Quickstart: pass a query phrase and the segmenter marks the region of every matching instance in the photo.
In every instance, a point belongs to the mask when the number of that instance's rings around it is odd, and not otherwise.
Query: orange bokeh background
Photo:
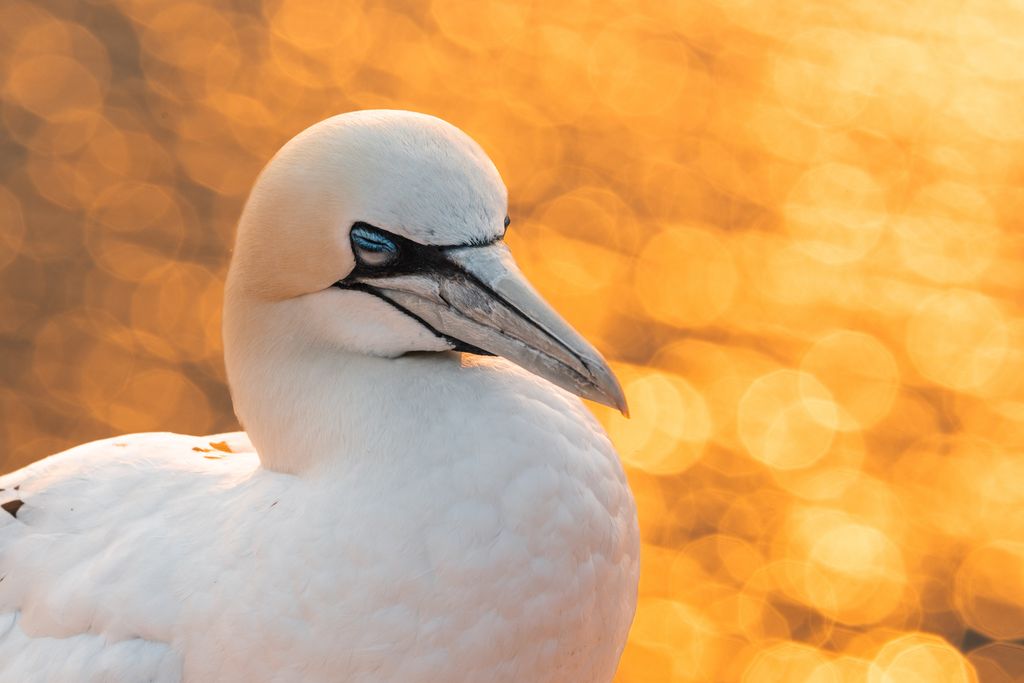
[[[617,679],[620,683],[704,681],[996,682],[1024,681],[1024,560],[1024,6],[1002,0],[939,0],[927,3],[693,1],[681,2],[267,1],[263,3],[8,0],[0,8],[0,470],[7,471],[85,440],[134,431],[216,432],[234,428],[221,360],[220,297],[235,222],[256,172],[283,141],[320,118],[355,108],[395,107],[431,112],[464,129],[487,149],[509,185],[513,223],[508,238],[527,276],[613,362],[630,398],[633,420],[595,407],[623,456],[638,503],[644,543],[639,611]]]

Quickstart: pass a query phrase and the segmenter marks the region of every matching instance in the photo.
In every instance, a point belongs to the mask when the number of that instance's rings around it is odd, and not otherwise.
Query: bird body
[[[509,345],[513,333],[542,349],[550,348],[492,308],[487,313],[504,321],[500,336],[445,317],[477,305],[450,293],[442,304],[423,294],[446,311],[434,325],[405,306],[432,316],[426,304],[408,295],[421,268],[381,270],[372,251],[378,242],[435,258],[416,244],[352,227],[352,250],[341,286],[320,282],[299,296],[255,294],[237,274],[267,264],[236,255],[228,285],[225,332],[229,378],[244,432],[204,438],[156,432],[87,443],[0,478],[0,502],[23,502],[11,515],[0,512],[0,681],[344,681],[348,682],[509,681],[611,681],[633,616],[638,570],[636,511],[617,456],[597,422],[577,397],[522,368],[536,362],[538,371],[608,396],[614,393],[588,349],[532,310],[533,300],[497,281],[487,289],[561,345],[535,360],[518,346],[508,352],[518,362],[450,350],[481,344]],[[491,258],[497,245],[458,246],[452,260]],[[497,260],[470,260],[472,282],[484,282]],[[425,121],[402,113],[377,116],[416,127]],[[394,348],[377,355],[364,347],[386,337]],[[239,244],[254,238],[243,215]],[[309,329],[336,312],[343,322]],[[436,267],[462,283],[448,261]]]

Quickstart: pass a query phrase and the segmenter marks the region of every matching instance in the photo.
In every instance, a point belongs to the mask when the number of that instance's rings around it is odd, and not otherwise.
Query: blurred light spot
[[[723,316],[731,306],[737,285],[737,272],[725,243],[710,230],[693,227],[673,227],[658,232],[645,245],[636,266],[636,293],[645,309],[654,317],[671,325],[687,327],[708,325]]]
[[[892,407],[899,384],[899,373],[896,361],[887,348],[875,338],[865,333],[849,330],[841,330],[829,333],[819,338],[803,357],[799,368],[805,373],[800,379],[813,378],[826,387],[839,408],[837,428],[848,431],[869,428],[885,416]],[[812,397],[816,389],[812,384],[810,390]]]
[[[264,10],[269,19],[271,29],[294,45],[308,49],[317,49],[336,46],[345,42],[358,28],[358,20],[362,13],[361,2],[346,3],[344,6],[327,3],[304,3],[272,1],[266,3]]]
[[[827,164],[815,167],[803,174],[789,195],[785,207],[786,229],[799,247],[811,256],[825,263],[836,264],[856,261],[864,257],[878,242],[887,217],[884,195],[881,188],[868,174],[857,168],[840,164]]]
[[[989,0],[973,0],[966,3],[952,24],[952,28],[960,55],[966,65],[980,77],[1018,82],[1024,79],[1024,42],[1016,30],[1024,21],[1024,8],[1013,3],[1005,3]]]
[[[810,501],[835,501],[848,492],[860,482],[862,477],[862,469],[866,454],[863,439],[856,433],[838,434],[824,455],[808,467],[792,469],[772,468],[771,473],[772,479],[779,488],[794,496]]]
[[[635,419],[628,419],[616,414],[610,416],[607,425],[609,435],[618,448],[625,463],[653,474],[663,475],[680,473],[694,464],[701,456],[713,428],[704,399],[690,384],[680,377],[672,374],[651,372],[642,374],[626,382],[625,387]]]
[[[1000,236],[993,210],[982,195],[969,187],[952,183],[942,183],[921,189],[903,216],[895,221],[894,228],[902,258],[911,269],[921,275],[937,282],[961,283],[973,281],[990,265],[1000,245]]]
[[[779,102],[804,119],[822,126],[835,126],[847,124],[868,106],[877,73],[866,34],[829,28],[811,30],[790,38],[785,51],[775,62],[771,77]]]
[[[658,680],[671,681],[698,681],[705,671],[709,636],[713,633],[713,628],[699,612],[677,601],[655,598],[640,599],[633,627],[633,637],[640,650],[649,652],[647,659],[652,655],[660,660],[659,667],[664,676]],[[628,671],[630,664],[627,660],[622,667]]]
[[[552,23],[539,26],[534,36],[535,40],[528,46],[532,62],[543,67],[535,70],[531,80],[537,88],[539,97],[533,99],[551,121],[568,124],[589,112],[594,102],[594,93],[592,88],[581,89],[579,84],[586,83],[589,76],[587,65],[579,56],[587,54],[589,45],[587,40],[577,32]]]
[[[89,317],[78,310],[50,317],[33,339],[33,368],[35,376],[52,397],[68,404],[68,410],[80,411],[83,403],[89,408],[106,404],[126,383],[134,371],[135,356],[129,331],[104,314]]]
[[[999,541],[975,548],[964,560],[956,575],[956,595],[958,610],[970,627],[993,638],[1004,640],[1024,639],[1024,544],[1007,541]]]
[[[1015,143],[1024,139],[1024,125],[1017,114],[1021,108],[1024,97],[1018,89],[975,78],[970,77],[961,79],[957,84],[957,97],[952,100],[951,109],[958,117],[963,125],[993,142]]]
[[[985,385],[999,371],[1007,352],[1009,332],[1005,316],[993,300],[978,292],[954,289],[932,295],[917,307],[907,325],[906,344],[910,359],[918,371],[928,379],[941,385],[960,391],[984,391]]]
[[[90,218],[86,234],[86,246],[99,265],[116,276],[132,281],[138,281],[167,266],[167,260],[176,256],[184,239],[185,227],[183,217],[174,201],[174,197],[163,188],[155,185],[133,182],[126,182],[107,189],[90,209]]]
[[[659,114],[673,104],[687,84],[688,49],[685,42],[671,32],[666,32],[656,25],[639,23],[634,20],[606,27],[591,44],[589,52],[588,74],[591,86],[607,106],[622,114],[651,116]]]
[[[582,186],[558,195],[543,205],[538,215],[538,220],[541,224],[566,236],[593,243],[608,249],[631,251],[641,234],[630,206],[617,195],[609,190],[591,186]]]
[[[101,89],[94,76],[73,59],[58,55],[39,55],[17,63],[13,71],[7,75],[6,91],[13,101],[40,117],[58,121],[81,116],[80,112],[96,110],[101,106],[103,97]]]
[[[822,652],[805,644],[789,641],[770,645],[759,651],[745,671],[741,680],[745,683],[761,683],[767,681],[802,681],[808,683],[841,683],[828,657]]]
[[[529,23],[529,12],[526,6],[510,0],[501,0],[485,3],[467,3],[460,0],[432,0],[431,5],[431,14],[437,21],[444,35],[468,49],[476,51],[483,47],[481,36],[487,36],[502,47],[514,46],[516,41],[522,39]]]
[[[978,683],[972,666],[950,643],[934,635],[921,633],[912,633],[897,638],[885,644],[874,659],[869,672],[868,683]]]
[[[672,520],[668,503],[661,479],[634,468],[629,468],[626,473],[637,507],[637,515],[640,520],[641,536],[643,540],[658,538]]]
[[[161,7],[158,13],[148,22],[142,34],[142,44],[146,54],[166,64],[182,69],[201,69],[220,46],[226,44],[231,52],[236,52],[238,48],[234,31],[224,12],[197,2],[185,2]]]
[[[220,345],[216,338],[210,339],[210,320],[218,321],[222,295],[222,284],[203,268],[189,264],[179,264],[141,281],[134,294],[131,307],[133,328],[143,346],[156,355],[172,360],[197,361],[220,351]]]
[[[740,538],[723,534],[712,534],[703,537],[687,545],[682,551],[686,556],[699,562],[710,574],[721,575],[721,570],[725,570],[725,575],[740,583],[747,581],[764,563],[765,559],[754,546]]]
[[[145,431],[181,431],[179,425],[186,425],[202,434],[208,433],[211,427],[208,402],[203,392],[180,372],[166,369],[153,369],[131,375],[125,387],[110,402],[97,410],[98,415],[119,433],[132,430]]]
[[[46,126],[30,129],[31,133],[18,141],[36,153],[50,157],[66,157],[78,151],[92,140],[103,117],[98,111],[85,109],[66,112],[57,120],[49,120]],[[18,132],[11,132],[18,138]]]
[[[899,550],[891,540],[877,528],[861,523],[838,511],[819,508],[810,508],[796,513],[791,520],[791,544],[786,552],[798,560],[784,566],[788,589],[796,599],[806,603],[833,619],[846,624],[865,624],[881,620],[901,605],[903,588],[907,580],[903,559]]]
[[[828,390],[811,375],[792,370],[779,370],[756,379],[749,387],[739,403],[737,428],[744,447],[751,456],[772,468],[787,469],[802,468],[811,465],[823,456],[830,446],[839,423],[838,410]]]

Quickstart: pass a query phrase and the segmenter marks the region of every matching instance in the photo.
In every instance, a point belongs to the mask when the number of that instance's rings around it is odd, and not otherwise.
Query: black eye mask
[[[361,221],[353,224],[350,233],[350,241],[356,260],[356,266],[347,277],[333,284],[336,288],[363,292],[376,296],[404,314],[416,320],[434,334],[447,340],[453,350],[489,356],[494,354],[440,332],[413,312],[382,295],[377,288],[360,281],[369,278],[386,278],[430,272],[450,278],[472,279],[481,286],[486,286],[450,260],[446,254],[454,250],[484,246],[501,240],[504,235],[488,243],[463,245],[425,245]],[[510,222],[507,216],[505,222],[506,229]]]

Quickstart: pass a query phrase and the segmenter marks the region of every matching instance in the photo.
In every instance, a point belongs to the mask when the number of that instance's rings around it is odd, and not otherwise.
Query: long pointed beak
[[[450,340],[456,349],[502,356],[574,394],[617,409],[628,416],[628,407],[622,390],[614,374],[599,352],[558,315],[533,288],[519,270],[507,246],[501,242],[483,246],[445,248],[442,267],[380,277],[364,276],[355,281],[364,288],[387,300]]]

